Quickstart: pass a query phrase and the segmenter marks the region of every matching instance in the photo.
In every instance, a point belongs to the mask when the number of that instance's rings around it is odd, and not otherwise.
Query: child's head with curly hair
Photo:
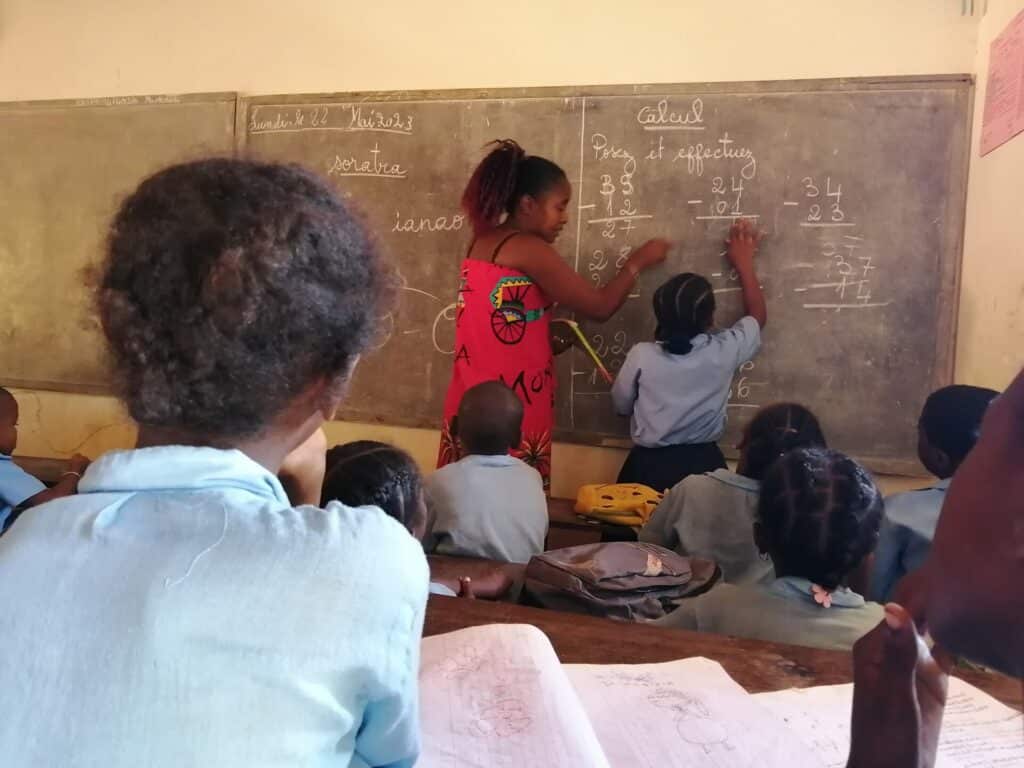
[[[210,159],[173,166],[146,179],[123,203],[112,224],[98,294],[99,315],[112,356],[122,397],[140,427],[140,444],[175,442],[225,447],[253,441],[277,442],[270,455],[295,447],[337,409],[354,364],[371,339],[391,281],[362,226],[326,182],[300,167],[229,159]]]

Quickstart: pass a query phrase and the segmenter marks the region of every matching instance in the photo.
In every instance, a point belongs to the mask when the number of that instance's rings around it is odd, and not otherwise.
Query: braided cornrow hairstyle
[[[786,575],[802,577],[829,590],[836,589],[876,545],[883,509],[881,494],[867,471],[855,461],[839,452],[822,448],[802,448],[786,453],[769,468],[763,479],[758,510],[759,522]]]
[[[712,323],[716,305],[713,289],[708,280],[699,274],[683,273],[670,278],[658,288],[653,296],[653,307],[657,324],[655,334],[656,341],[660,342],[665,350],[676,355],[687,355],[692,349],[692,338],[708,330]]]
[[[797,448],[812,447],[827,448],[826,440],[817,418],[804,406],[793,403],[780,403],[761,408],[746,429],[743,450],[742,471],[745,476],[760,481],[771,464],[784,454]]]
[[[377,506],[412,532],[418,523],[417,517],[422,486],[422,479],[416,463],[408,453],[396,447],[375,441],[361,440],[337,446],[327,451],[327,464],[322,491],[321,506],[336,500],[348,506]]]
[[[475,169],[464,191],[461,202],[477,236],[500,224],[505,215],[513,213],[521,198],[526,195],[538,197],[559,183],[567,180],[565,173],[557,164],[545,158],[537,156],[528,156],[521,146],[512,139],[501,139],[486,145],[494,147]]]

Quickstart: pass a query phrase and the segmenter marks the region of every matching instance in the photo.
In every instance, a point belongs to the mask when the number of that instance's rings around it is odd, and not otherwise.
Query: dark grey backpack
[[[540,607],[625,620],[642,620],[659,618],[675,609],[684,600],[708,591],[720,579],[720,570],[714,561],[684,556],[654,544],[634,542],[607,542],[572,547],[549,551],[533,557],[526,568],[523,603]]]

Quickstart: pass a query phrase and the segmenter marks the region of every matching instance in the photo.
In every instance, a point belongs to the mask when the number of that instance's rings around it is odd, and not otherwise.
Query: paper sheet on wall
[[[998,766],[1002,768],[1024,768],[1024,721],[1022,715],[960,679],[951,677],[935,768],[981,768],[985,766]],[[850,717],[852,702],[852,684],[757,694],[753,697],[784,720],[793,732],[824,759],[830,768],[843,768],[846,764],[849,749]]]
[[[991,42],[989,70],[987,80],[981,135],[980,154],[985,155],[1004,143],[1024,129],[1024,10]]]
[[[659,664],[633,665],[565,665],[565,671],[574,686],[613,768],[689,768],[731,766],[738,768],[760,768],[823,767],[825,763],[766,711],[716,663],[702,657]]]
[[[420,698],[423,748],[418,766],[429,768],[519,768],[527,766],[607,768],[608,764],[586,715],[547,637],[535,627],[524,625],[493,625],[466,629],[424,639],[421,648]]]

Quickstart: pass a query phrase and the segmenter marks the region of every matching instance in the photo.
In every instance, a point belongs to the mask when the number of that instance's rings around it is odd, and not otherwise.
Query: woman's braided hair
[[[521,146],[511,139],[492,141],[493,149],[487,154],[474,171],[462,196],[462,207],[471,221],[475,235],[479,235],[498,225],[504,215],[512,213],[523,196],[538,197],[560,182],[566,180],[565,172],[557,164],[543,157],[527,155]]]

